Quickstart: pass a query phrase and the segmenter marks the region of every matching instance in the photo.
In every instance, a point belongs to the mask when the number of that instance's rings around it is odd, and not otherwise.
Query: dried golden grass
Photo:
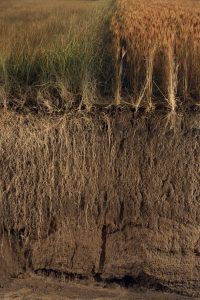
[[[0,4],[0,107],[7,107],[11,106],[21,110],[43,111],[48,113],[66,111],[76,108],[85,107],[89,109],[96,104],[112,104],[114,99],[116,104],[129,103],[137,109],[144,106],[148,111],[153,110],[157,105],[166,106],[173,114],[177,107],[187,103],[198,104],[200,95],[200,7],[199,1],[189,0],[177,1],[167,0],[163,1],[159,0],[116,0],[116,9],[111,22],[111,31],[113,35],[113,41],[110,37],[109,24],[112,13],[112,1],[100,0],[95,1],[67,0],[45,0],[42,4],[38,1],[12,0],[7,1],[3,0]]]
[[[124,85],[129,87],[129,93],[130,101],[136,109],[144,105],[147,109],[152,109],[157,101],[161,98],[161,102],[166,101],[168,108],[173,112],[181,105],[188,100],[198,102],[200,95],[200,3],[196,1],[170,1],[152,0],[148,1],[140,0],[118,0],[115,14],[112,19],[111,29],[113,33],[116,56],[116,87],[115,100],[118,105],[121,97],[119,94]],[[123,82],[119,65],[122,61],[122,48],[126,53],[126,57],[125,82]]]

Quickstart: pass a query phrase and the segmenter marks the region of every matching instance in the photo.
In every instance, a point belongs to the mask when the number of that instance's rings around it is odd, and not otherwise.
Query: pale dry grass
[[[188,101],[193,104],[193,101],[198,104],[200,95],[200,1],[170,1],[152,0],[148,1],[128,0],[117,0],[116,12],[112,19],[111,29],[113,33],[116,52],[116,91],[115,100],[118,105],[121,101],[120,89],[123,94],[123,85],[128,86],[128,93],[125,97],[137,109],[142,106],[151,111],[159,99],[166,102],[168,107],[172,113],[185,102]],[[122,62],[122,52],[126,51],[126,64],[124,68],[125,78],[124,83],[119,64]]]

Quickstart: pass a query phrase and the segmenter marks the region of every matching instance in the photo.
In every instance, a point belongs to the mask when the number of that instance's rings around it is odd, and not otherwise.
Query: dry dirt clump
[[[198,1],[168,1],[152,0],[148,1],[128,0],[118,0],[115,14],[112,19],[111,29],[113,33],[116,52],[116,78],[115,97],[116,103],[120,103],[122,98],[128,99],[137,110],[140,106],[144,106],[151,110],[160,101],[166,104],[170,111],[174,112],[177,106],[181,106],[188,101],[193,104],[199,103],[200,89],[200,5]]]

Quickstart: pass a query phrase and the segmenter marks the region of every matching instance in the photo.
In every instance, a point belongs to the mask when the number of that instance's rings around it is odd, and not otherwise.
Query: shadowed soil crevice
[[[107,234],[107,230],[106,225],[103,225],[102,228],[101,238],[102,240],[101,251],[100,255],[99,266],[98,273],[101,274],[102,274],[106,258],[106,244]]]

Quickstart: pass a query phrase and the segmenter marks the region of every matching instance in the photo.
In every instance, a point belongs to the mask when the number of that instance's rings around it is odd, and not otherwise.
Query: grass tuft
[[[200,96],[200,21],[200,3],[192,0],[184,1],[169,1],[153,0],[149,1],[129,0],[118,0],[116,6],[115,14],[112,18],[111,27],[115,49],[115,70],[116,74],[115,79],[115,101],[117,105],[125,99],[130,102],[137,110],[141,107],[151,110],[157,105],[167,106],[170,111],[175,112],[176,108],[186,104],[188,102],[198,104]],[[124,48],[126,52],[126,58],[123,57]]]

